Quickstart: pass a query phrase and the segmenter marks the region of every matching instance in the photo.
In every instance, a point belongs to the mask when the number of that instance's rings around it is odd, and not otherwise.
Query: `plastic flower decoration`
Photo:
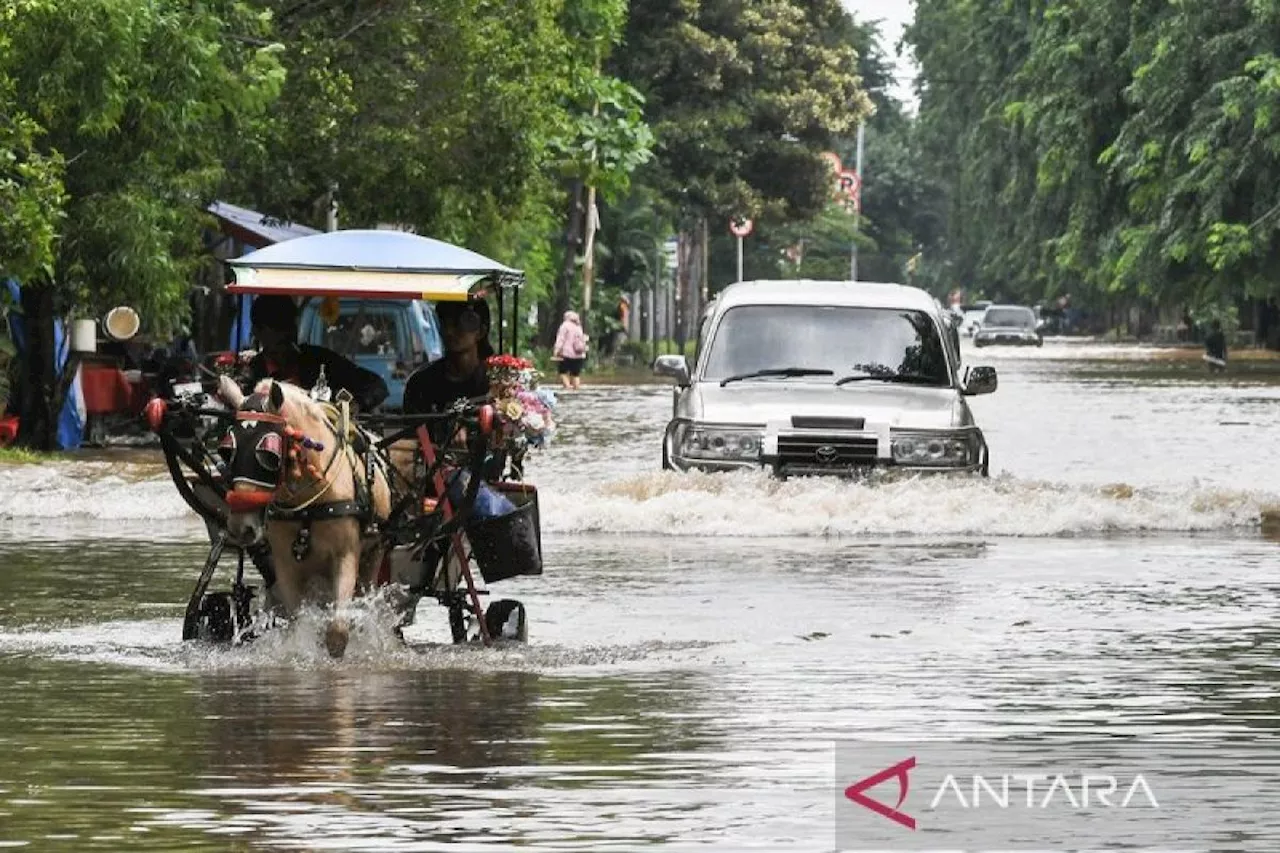
[[[556,403],[554,393],[538,387],[538,373],[529,360],[508,355],[497,355],[488,359],[486,363],[492,398],[497,415],[498,441],[510,452],[519,453],[530,447],[544,448],[554,434],[555,428],[554,411]]]

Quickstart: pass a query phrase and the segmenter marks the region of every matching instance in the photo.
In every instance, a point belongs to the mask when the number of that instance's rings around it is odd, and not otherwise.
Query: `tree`
[[[889,64],[879,44],[879,25],[854,21],[844,35],[857,53],[858,75],[875,110],[866,120],[866,177],[861,191],[862,211],[856,222],[850,210],[828,200],[819,213],[809,219],[768,214],[756,220],[754,232],[744,242],[744,273],[747,278],[794,277],[838,279],[849,278],[851,245],[857,240],[860,280],[905,281],[907,261],[923,246],[931,252],[941,237],[945,218],[939,199],[940,187],[920,167],[912,121],[901,104],[891,94],[893,80]],[[736,240],[722,227],[712,234],[711,291],[736,279]],[[856,137],[843,132],[833,136],[831,148],[851,170],[856,160]]]
[[[277,93],[283,76],[272,47],[247,44],[263,35],[265,22],[235,0],[192,5],[169,0],[140,4],[125,0],[4,0],[5,49],[0,51],[0,81],[11,81],[8,92],[9,126],[21,129],[0,141],[0,163],[19,163],[20,190],[31,200],[8,237],[35,246],[24,259],[0,256],[4,272],[24,274],[23,305],[29,341],[22,409],[22,442],[41,448],[50,448],[60,395],[53,374],[53,320],[71,311],[92,317],[113,303],[132,303],[154,331],[164,332],[185,314],[187,289],[199,252],[203,209],[223,177],[223,158],[253,133],[256,121]]]
[[[1077,303],[1141,302],[1204,309],[1280,294],[1276,283],[1280,267],[1280,136],[1274,118],[1280,105],[1280,69],[1274,49],[1280,2],[1235,0],[1214,4],[1065,0],[1050,4],[980,0],[920,0],[909,35],[922,70],[920,125],[926,142],[925,164],[946,187],[950,202],[944,245],[957,275],[1025,301],[1071,291]]]
[[[328,202],[337,199],[339,227],[369,227],[393,222],[525,268],[534,296],[548,289],[556,261],[545,240],[556,224],[559,188],[555,167],[561,154],[555,146],[569,125],[567,58],[575,48],[561,25],[559,0],[542,0],[513,4],[487,0],[358,0],[346,3],[299,3],[292,0],[255,0],[271,13],[288,78],[261,143],[235,162],[235,195],[260,208],[323,228]]]
[[[583,263],[582,321],[585,330],[592,331],[595,241],[599,220],[597,194],[610,203],[628,189],[633,171],[651,159],[653,136],[642,115],[644,99],[633,86],[602,71],[603,61],[621,38],[627,11],[626,0],[570,0],[565,6],[561,21],[571,46],[566,52],[567,89],[565,97],[565,124],[551,143],[556,156],[556,170],[564,182],[567,212],[564,230],[563,262],[551,306],[543,325],[544,343],[552,341],[560,316],[570,306],[572,285],[579,260]]]
[[[769,0],[748,4],[727,0],[659,0],[633,6],[622,48],[615,52],[610,68],[639,89],[646,99],[646,114],[657,139],[654,162],[641,170],[642,180],[664,199],[680,233],[678,283],[687,309],[680,325],[682,340],[706,282],[692,272],[706,250],[707,219],[723,222],[733,215],[787,219],[809,219],[825,208],[828,192],[827,168],[820,156],[837,135],[853,129],[871,107],[857,75],[857,56],[851,40],[853,21],[837,0]]]

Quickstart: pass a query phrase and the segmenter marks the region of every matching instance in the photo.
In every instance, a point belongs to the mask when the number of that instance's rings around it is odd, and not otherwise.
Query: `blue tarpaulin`
[[[82,445],[85,422],[84,404],[78,369],[77,374],[70,387],[57,421],[56,439],[59,449],[66,450],[78,449]],[[70,340],[60,319],[54,319],[54,363],[55,375],[60,378],[68,362],[70,347]],[[27,341],[23,316],[12,311],[9,318],[11,335],[21,358],[26,351]],[[12,278],[3,281],[14,303],[19,303],[21,296],[20,285]]]
[[[253,297],[248,295],[240,295],[237,299],[237,315],[230,332],[229,349],[236,353],[246,349],[250,345],[252,334],[252,326],[250,317],[251,307]]]

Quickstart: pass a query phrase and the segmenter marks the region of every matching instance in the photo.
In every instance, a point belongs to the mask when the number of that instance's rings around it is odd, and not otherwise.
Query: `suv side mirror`
[[[653,364],[653,371],[655,375],[671,377],[675,379],[678,385],[687,386],[690,381],[690,373],[686,359],[683,355],[670,354],[657,357]]]
[[[992,393],[997,390],[998,384],[996,368],[988,366],[975,366],[966,369],[963,392],[967,396],[972,396]]]

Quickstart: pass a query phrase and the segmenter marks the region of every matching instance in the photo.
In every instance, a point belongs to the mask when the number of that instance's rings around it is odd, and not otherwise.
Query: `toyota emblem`
[[[815,451],[815,457],[818,462],[824,464],[829,464],[837,460],[838,454],[837,448],[831,445],[821,445]]]

